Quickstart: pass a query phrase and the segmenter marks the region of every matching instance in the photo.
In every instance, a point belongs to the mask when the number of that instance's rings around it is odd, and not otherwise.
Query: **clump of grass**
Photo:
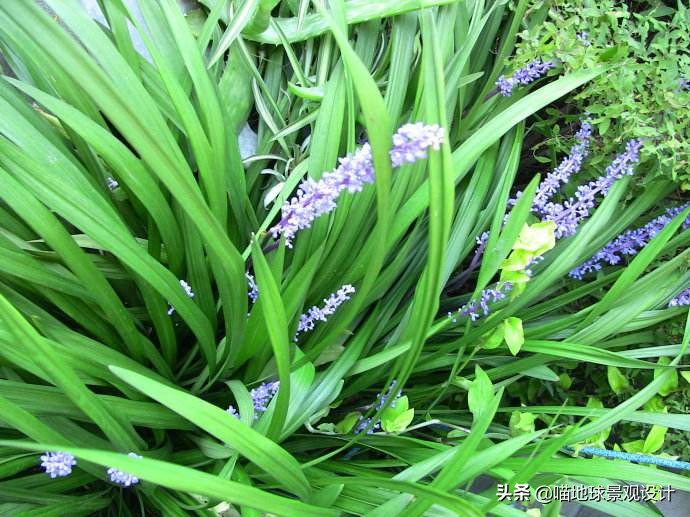
[[[185,19],[175,1],[139,2],[139,15],[120,2],[103,1],[107,27],[97,25],[74,3],[46,0],[43,7],[29,2],[0,2],[0,46],[10,68],[0,83],[0,408],[4,509],[17,512],[130,513],[195,514],[371,515],[508,515],[518,510],[496,499],[497,483],[559,484],[642,479],[688,489],[687,477],[636,465],[575,457],[572,447],[594,443],[617,422],[644,420],[686,431],[690,426],[685,415],[636,411],[667,386],[686,350],[689,332],[664,365],[647,360],[646,331],[688,312],[667,303],[688,285],[686,211],[676,215],[626,267],[604,268],[596,279],[579,284],[567,274],[660,204],[672,190],[670,182],[656,182],[628,206],[623,200],[631,170],[613,167],[586,196],[587,213],[564,238],[555,239],[559,220],[534,210],[535,193],[545,191],[539,177],[517,186],[527,118],[606,71],[600,63],[565,74],[556,67],[544,78],[519,85],[509,98],[495,93],[528,3],[520,1],[513,12],[502,2],[252,2],[206,1]],[[552,389],[563,380],[555,373],[572,361],[655,372],[646,386],[613,408],[512,405],[510,393],[533,379]],[[471,488],[479,476],[489,476],[493,487],[480,493]],[[257,136],[255,146],[239,148],[238,133]],[[553,199],[561,203],[580,182],[575,178]],[[130,24],[146,46],[145,56],[134,49]]]

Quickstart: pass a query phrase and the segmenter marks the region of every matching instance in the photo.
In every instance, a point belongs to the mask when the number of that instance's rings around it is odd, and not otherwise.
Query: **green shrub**
[[[682,85],[690,75],[690,35],[687,30],[690,20],[690,11],[680,2],[667,6],[663,2],[643,1],[633,3],[632,8],[626,3],[613,0],[570,0],[559,2],[537,0],[531,3],[525,29],[520,33],[516,57],[509,61],[509,66],[516,68],[536,57],[555,60],[567,71],[580,69],[602,61],[611,64],[610,68],[559,105],[547,108],[543,118],[535,125],[545,138],[537,147],[537,158],[547,163],[567,149],[568,123],[588,113],[599,137],[595,150],[601,161],[629,138],[646,138],[645,157],[650,174],[640,179],[643,183],[661,175],[672,179],[683,189],[690,189],[690,89]]]

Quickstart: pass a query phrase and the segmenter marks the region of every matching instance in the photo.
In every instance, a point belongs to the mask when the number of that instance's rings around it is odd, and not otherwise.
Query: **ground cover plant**
[[[600,160],[628,138],[647,138],[642,160],[650,163],[652,175],[663,175],[677,182],[684,191],[688,189],[688,105],[690,93],[687,69],[690,62],[687,27],[690,17],[687,2],[667,2],[652,0],[639,0],[628,2],[577,0],[556,2],[536,0],[527,8],[531,14],[520,33],[515,57],[516,65],[538,58],[555,60],[569,70],[576,70],[591,63],[603,60],[610,64],[609,73],[600,75],[582,88],[565,103],[548,107],[535,127],[547,138],[540,139],[535,148],[537,160],[548,162],[556,154],[565,150],[568,132],[562,130],[583,112],[588,112],[597,131],[602,137],[595,145]],[[635,183],[645,184],[649,177],[643,175]]]
[[[6,63],[0,86],[0,491],[2,512],[15,515],[521,515],[536,501],[497,499],[498,484],[589,486],[643,481],[689,491],[686,464],[660,446],[668,432],[687,436],[690,418],[673,397],[688,384],[682,360],[688,345],[690,209],[666,174],[655,174],[658,162],[643,159],[650,141],[633,137],[601,149],[608,137],[585,111],[568,123],[564,150],[538,174],[521,166],[534,115],[611,72],[611,62],[597,58],[574,70],[544,56],[523,63],[513,58],[517,36],[530,12],[528,1],[253,1],[205,0],[184,15],[177,2],[103,0],[100,24],[77,1],[0,1],[0,51]],[[613,515],[659,515],[651,501],[585,503]],[[605,407],[590,377],[598,375],[621,397]],[[622,445],[615,436],[628,425],[643,433]],[[650,178],[634,197],[627,196],[636,177]],[[540,510],[557,516],[561,505],[553,501]]]

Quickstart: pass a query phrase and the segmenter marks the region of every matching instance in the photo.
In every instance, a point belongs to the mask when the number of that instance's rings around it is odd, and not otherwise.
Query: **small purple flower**
[[[195,295],[191,287],[186,281],[182,280],[180,280],[180,284],[183,289],[188,297],[193,298]]]
[[[255,280],[254,276],[248,272],[244,273],[248,283],[248,296],[253,304],[257,301],[259,294],[259,290]]]
[[[278,380],[274,382],[262,383],[258,387],[251,390],[250,394],[253,402],[255,413],[257,416],[262,413],[265,412],[270,402],[278,391],[280,384]]]
[[[587,47],[591,45],[591,42],[590,42],[588,33],[586,31],[582,31],[578,33],[577,32],[576,38],[577,36],[578,41],[580,41],[583,46]]]
[[[394,167],[400,167],[406,164],[411,164],[427,158],[428,154],[428,149],[439,150],[444,140],[444,133],[442,128],[437,125],[427,125],[419,122],[404,124],[393,136],[393,147],[390,152],[391,162]]]
[[[458,309],[456,313],[448,312],[448,316],[455,324],[459,317],[469,317],[471,321],[475,321],[490,314],[490,309],[489,304],[504,300],[513,287],[510,282],[505,282],[501,284],[497,284],[495,288],[488,288],[482,291],[478,300],[472,300]]]
[[[354,434],[361,434],[370,424],[372,420],[371,418],[360,418],[360,419],[353,430]],[[367,432],[367,434],[372,434],[378,430],[380,430],[380,422],[376,422]]]
[[[590,122],[585,120],[575,135],[576,143],[571,147],[569,155],[564,158],[556,168],[547,175],[538,187],[532,202],[531,211],[544,220],[552,220],[556,217],[564,218],[561,229],[556,228],[556,236],[560,237],[566,234],[563,228],[566,223],[574,224],[571,219],[566,219],[565,215],[572,217],[567,209],[575,202],[572,198],[564,204],[550,202],[551,198],[576,174],[581,170],[584,161],[589,154],[589,150],[592,134],[592,127]],[[489,237],[489,232],[484,232],[477,239],[478,246],[468,269],[458,277],[458,282],[463,283],[468,276],[478,265]],[[481,317],[473,304],[478,302],[471,302],[465,307],[469,312],[465,315],[474,316],[473,321]],[[514,197],[508,201],[508,206],[514,206],[523,193],[519,190]],[[585,191],[592,195],[592,186],[585,186],[582,190],[578,190],[579,195],[584,195]],[[584,217],[589,213],[580,207],[575,215]],[[526,273],[531,276],[531,270],[527,269]],[[506,214],[504,218],[505,223],[509,214]],[[537,259],[531,262],[535,263]]]
[[[541,210],[543,220],[553,220],[556,224],[555,234],[557,238],[573,235],[582,221],[589,216],[590,211],[595,207],[597,196],[606,195],[617,180],[634,173],[634,168],[639,160],[639,154],[643,141],[635,139],[628,142],[625,152],[617,156],[607,168],[604,175],[589,183],[578,187],[575,195],[562,204],[550,202],[545,204]]]
[[[113,191],[114,190],[119,187],[119,183],[113,178],[109,176],[106,180],[106,184],[109,190]]]
[[[300,185],[295,196],[285,203],[282,208],[280,221],[270,229],[273,238],[284,237],[288,247],[292,247],[292,240],[298,231],[311,227],[313,221],[319,217],[334,210],[336,206],[336,200],[343,191],[354,193],[361,191],[365,185],[375,181],[373,160],[370,145],[366,143],[354,153],[340,159],[339,164],[333,171],[326,172],[319,181],[309,178],[305,179]],[[438,150],[444,139],[444,132],[440,126],[417,123],[403,125],[393,137],[393,147],[390,152],[392,164],[397,167],[426,158],[429,147]]]
[[[469,264],[466,269],[459,274],[453,281],[453,289],[458,289],[465,284],[465,283],[480,264],[490,235],[489,231],[484,231],[483,233],[476,237],[477,247]]]
[[[490,236],[490,232],[489,231],[485,231],[480,234],[480,235],[476,237],[476,241],[478,248],[484,249],[486,245]]]
[[[376,410],[380,410],[385,404],[390,396],[393,392],[398,381],[394,379],[386,393],[380,393],[377,397]],[[391,403],[390,407],[395,407],[397,399],[404,395],[400,391]]]
[[[69,475],[72,471],[72,467],[77,464],[75,457],[69,453],[63,452],[47,452],[39,458],[42,460],[41,466],[51,478],[62,477]]]
[[[575,136],[577,143],[571,147],[570,152],[553,171],[548,174],[540,184],[534,197],[533,202],[532,211],[538,215],[543,213],[546,204],[551,198],[560,188],[560,187],[568,182],[572,175],[577,173],[581,170],[584,159],[588,156],[592,132],[592,126],[588,121],[584,121]]]
[[[192,289],[190,285],[184,280],[180,280],[179,282],[185,293],[189,298],[194,298],[195,294]],[[172,315],[175,311],[175,309],[170,303],[169,306],[167,313],[168,315]]]
[[[261,383],[260,385],[250,391],[250,396],[252,400],[254,408],[254,419],[258,419],[260,415],[266,411],[269,404],[279,389],[280,383],[279,381]],[[235,406],[231,405],[226,410],[226,412],[238,419],[241,417]]]
[[[120,485],[124,487],[128,487],[136,484],[139,482],[139,478],[131,474],[126,473],[118,469],[112,467],[107,470],[108,475],[112,483]],[[143,457],[133,452],[128,453],[129,457],[137,459],[141,459]]]
[[[386,402],[393,392],[398,381],[394,379],[389,388],[385,393],[378,393],[376,400],[375,409],[378,411],[382,409]],[[360,434],[369,426],[372,421],[372,418],[367,418],[361,417],[352,431],[356,434]],[[381,424],[377,421],[367,432],[367,434],[371,434],[381,429]],[[402,392],[399,392],[391,403],[389,407],[394,408],[398,399],[403,396]]]
[[[294,337],[294,341],[297,342],[300,333],[302,333],[313,330],[317,321],[321,321],[326,322],[329,316],[335,313],[338,307],[351,298],[349,296],[355,292],[355,288],[351,285],[345,284],[337,291],[324,300],[324,307],[313,306],[305,313],[301,315],[297,331]]]
[[[642,227],[624,232],[607,244],[591,258],[571,271],[568,276],[581,280],[589,273],[601,270],[604,264],[616,265],[621,262],[624,256],[634,256],[668,224],[679,214],[688,207],[690,202],[680,206],[669,209],[662,215],[650,221]],[[690,216],[684,223],[684,228],[690,227]]]
[[[503,74],[497,80],[496,85],[503,96],[507,97],[511,96],[515,87],[527,85],[540,78],[547,73],[549,69],[553,68],[555,64],[549,61],[543,61],[537,58],[515,72],[511,78],[506,78]]]
[[[686,306],[690,305],[690,288],[687,288],[675,297],[669,301],[668,306],[669,308],[676,307]]]
[[[685,77],[681,77],[679,80],[679,84],[680,88],[686,90],[690,90],[690,79],[689,79]]]
[[[533,271],[531,268],[532,265],[538,264],[544,260],[544,257],[540,255],[541,256],[536,256],[529,261],[527,265],[527,267],[524,271],[527,276],[532,277],[533,275]]]

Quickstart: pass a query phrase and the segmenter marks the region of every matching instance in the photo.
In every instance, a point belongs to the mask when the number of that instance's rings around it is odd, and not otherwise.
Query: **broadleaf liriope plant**
[[[2,510],[12,513],[165,514],[386,515],[513,515],[521,511],[496,497],[496,483],[572,484],[641,479],[688,488],[687,478],[639,465],[575,457],[575,450],[624,419],[690,430],[687,416],[638,411],[673,374],[690,336],[672,350],[673,361],[651,362],[646,329],[684,313],[688,231],[681,228],[688,211],[680,206],[628,267],[608,266],[580,284],[567,274],[657,207],[673,188],[661,180],[627,206],[621,200],[641,142],[632,142],[594,184],[573,194],[574,168],[583,167],[585,131],[563,170],[524,181],[519,161],[528,117],[606,71],[600,66],[560,76],[558,67],[501,78],[528,2],[445,1],[206,1],[185,17],[176,2],[102,0],[103,22],[93,21],[77,1],[0,2],[0,49],[7,65],[0,86],[0,393]],[[504,390],[529,378],[553,384],[559,367],[572,361],[656,371],[653,382],[615,409],[593,408],[576,401],[566,407],[514,408]],[[490,483],[484,492],[471,487],[480,476]],[[500,94],[510,81],[511,97]]]

